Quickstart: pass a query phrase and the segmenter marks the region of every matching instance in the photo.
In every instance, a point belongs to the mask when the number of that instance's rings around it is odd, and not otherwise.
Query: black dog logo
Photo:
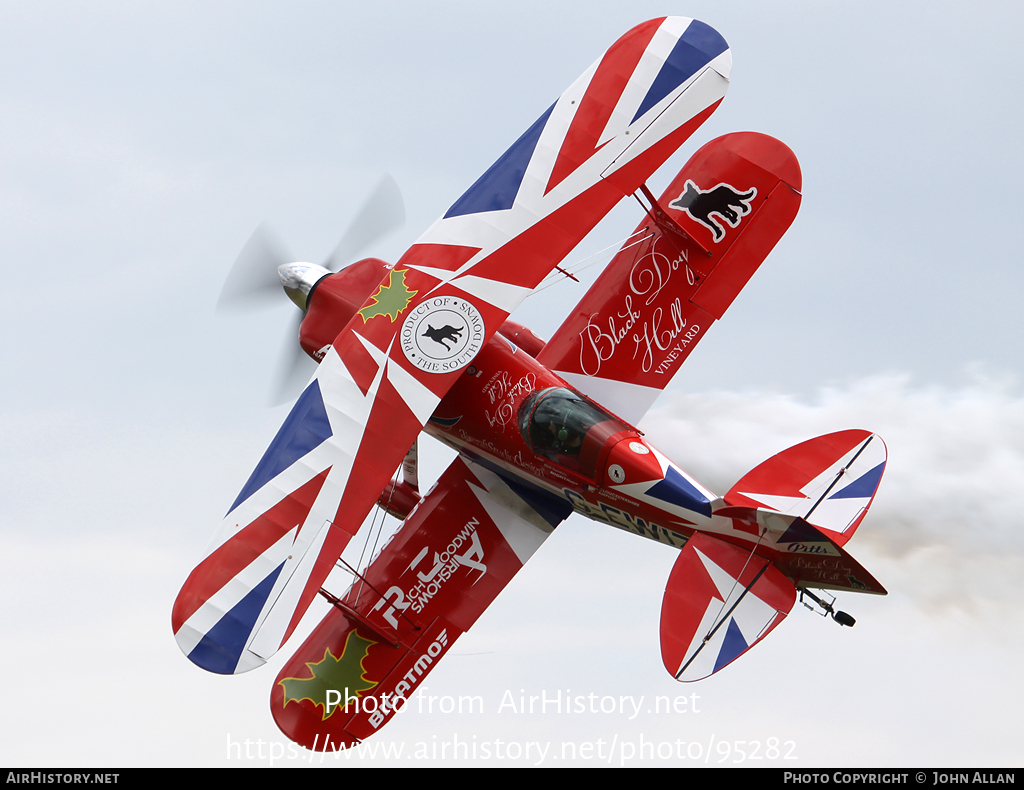
[[[447,325],[438,329],[433,328],[431,325],[427,324],[427,328],[422,336],[431,339],[431,340],[444,346],[446,350],[450,352],[451,348],[446,341],[458,342],[461,337],[463,330]]]
[[[716,244],[725,236],[725,228],[711,216],[716,214],[733,228],[738,226],[741,218],[751,212],[750,201],[758,194],[755,187],[742,194],[729,184],[720,184],[706,192],[699,189],[691,180],[687,180],[684,192],[675,200],[668,204],[670,208],[684,210],[695,220],[702,223],[712,231]]]

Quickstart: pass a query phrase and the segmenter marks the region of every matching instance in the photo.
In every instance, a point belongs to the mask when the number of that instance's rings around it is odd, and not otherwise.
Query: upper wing
[[[707,25],[690,19],[666,18],[643,23],[622,37],[410,248],[333,343],[314,378],[221,525],[209,554],[191,574],[176,601],[171,619],[179,646],[195,663],[217,673],[241,672],[263,663],[286,640],[424,424],[455,379],[519,303],[622,197],[636,190],[718,106],[727,86],[732,57],[723,38]]]
[[[422,683],[425,675],[474,622],[537,549],[560,519],[539,511],[490,471],[457,458],[371,565],[327,615],[280,672],[271,693],[271,709],[278,725],[289,738],[311,749],[341,749],[376,732]]]
[[[705,145],[691,158],[572,313],[547,344],[537,359],[580,390],[636,425],[714,321],[722,315],[793,221],[800,204],[801,177],[798,162],[789,147],[766,135],[746,132],[727,135]]]

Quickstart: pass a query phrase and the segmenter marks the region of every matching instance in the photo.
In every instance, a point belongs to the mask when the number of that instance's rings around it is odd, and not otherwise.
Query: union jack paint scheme
[[[867,431],[844,431],[804,442],[755,467],[723,497],[702,487],[634,427],[711,326],[723,314],[795,218],[801,199],[800,165],[786,145],[759,133],[736,133],[715,139],[696,152],[658,199],[644,183],[718,106],[728,85],[732,56],[724,39],[709,26],[691,19],[665,18],[642,23],[615,42],[395,264],[365,258],[336,273],[311,264],[285,264],[277,270],[287,293],[304,311],[298,340],[320,365],[221,523],[209,552],[188,577],[173,606],[172,625],[179,647],[194,663],[214,673],[235,674],[261,666],[284,644],[318,593],[333,604],[329,613],[280,672],[271,695],[272,714],[285,735],[311,749],[342,748],[372,735],[396,713],[460,635],[467,630],[557,526],[573,512],[681,550],[663,599],[661,636],[664,665],[678,680],[696,680],[719,670],[761,640],[788,614],[799,595],[846,625],[854,621],[810,589],[886,592],[844,549],[872,503],[887,458],[882,440]],[[508,317],[614,205],[630,194],[641,200],[644,219],[548,343]],[[403,520],[401,527],[340,598],[323,589],[325,580],[375,504]],[[419,493],[415,441],[422,430],[457,450],[458,457],[427,494]]]

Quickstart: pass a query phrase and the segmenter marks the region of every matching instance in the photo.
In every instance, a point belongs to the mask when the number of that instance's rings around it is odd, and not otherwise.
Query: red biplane
[[[286,292],[304,310],[298,341],[320,365],[220,525],[211,549],[190,575],[175,602],[171,623],[180,648],[194,663],[214,673],[235,674],[260,666],[283,646],[318,593],[332,603],[329,613],[281,671],[271,693],[272,713],[285,735],[310,749],[343,748],[378,732],[559,524],[573,512],[679,549],[662,603],[661,641],[664,666],[679,681],[699,680],[721,669],[766,636],[801,598],[847,626],[854,623],[823,590],[886,592],[844,549],[872,503],[887,458],[883,442],[868,431],[849,430],[806,441],[760,464],[721,497],[699,485],[634,427],[791,224],[801,201],[801,172],[793,152],[765,134],[737,133],[715,139],[696,152],[658,199],[645,182],[719,105],[728,85],[732,55],[724,39],[705,23],[668,17],[641,24],[616,41],[395,264],[365,258],[337,273],[311,264],[283,264],[278,272]],[[507,317],[558,265],[616,203],[634,194],[645,209],[640,225],[548,342]],[[321,587],[374,505],[404,520],[397,532],[339,599]],[[458,451],[458,456],[426,495],[418,491],[415,442],[422,430]]]

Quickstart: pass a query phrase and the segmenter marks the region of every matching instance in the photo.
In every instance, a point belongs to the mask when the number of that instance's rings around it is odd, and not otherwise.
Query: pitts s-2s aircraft
[[[777,626],[799,599],[848,626],[854,623],[824,590],[885,594],[885,589],[844,550],[871,505],[886,462],[885,444],[869,431],[849,430],[806,441],[762,463],[720,497],[699,485],[634,427],[789,227],[801,202],[801,171],[790,148],[760,133],[735,133],[715,139],[696,152],[658,199],[644,183],[717,108],[728,86],[732,55],[722,35],[699,21],[672,17],[647,21],[620,37],[395,264],[365,258],[336,273],[309,263],[286,264],[277,271],[287,293],[304,311],[298,341],[320,365],[218,528],[210,551],[189,576],[173,606],[172,625],[179,647],[197,665],[216,674],[242,673],[264,664],[288,639],[317,594],[333,606],[273,683],[272,714],[287,737],[310,749],[342,749],[376,733],[417,690],[424,678],[562,521],[575,512],[680,550],[666,585],[660,623],[663,664],[681,682],[703,679],[738,658]],[[507,317],[560,263],[621,198],[635,196],[645,210],[641,223],[547,343]],[[321,588],[346,547],[375,505],[405,521],[341,598]],[[458,451],[458,456],[426,495],[417,489],[416,441],[422,430]]]

